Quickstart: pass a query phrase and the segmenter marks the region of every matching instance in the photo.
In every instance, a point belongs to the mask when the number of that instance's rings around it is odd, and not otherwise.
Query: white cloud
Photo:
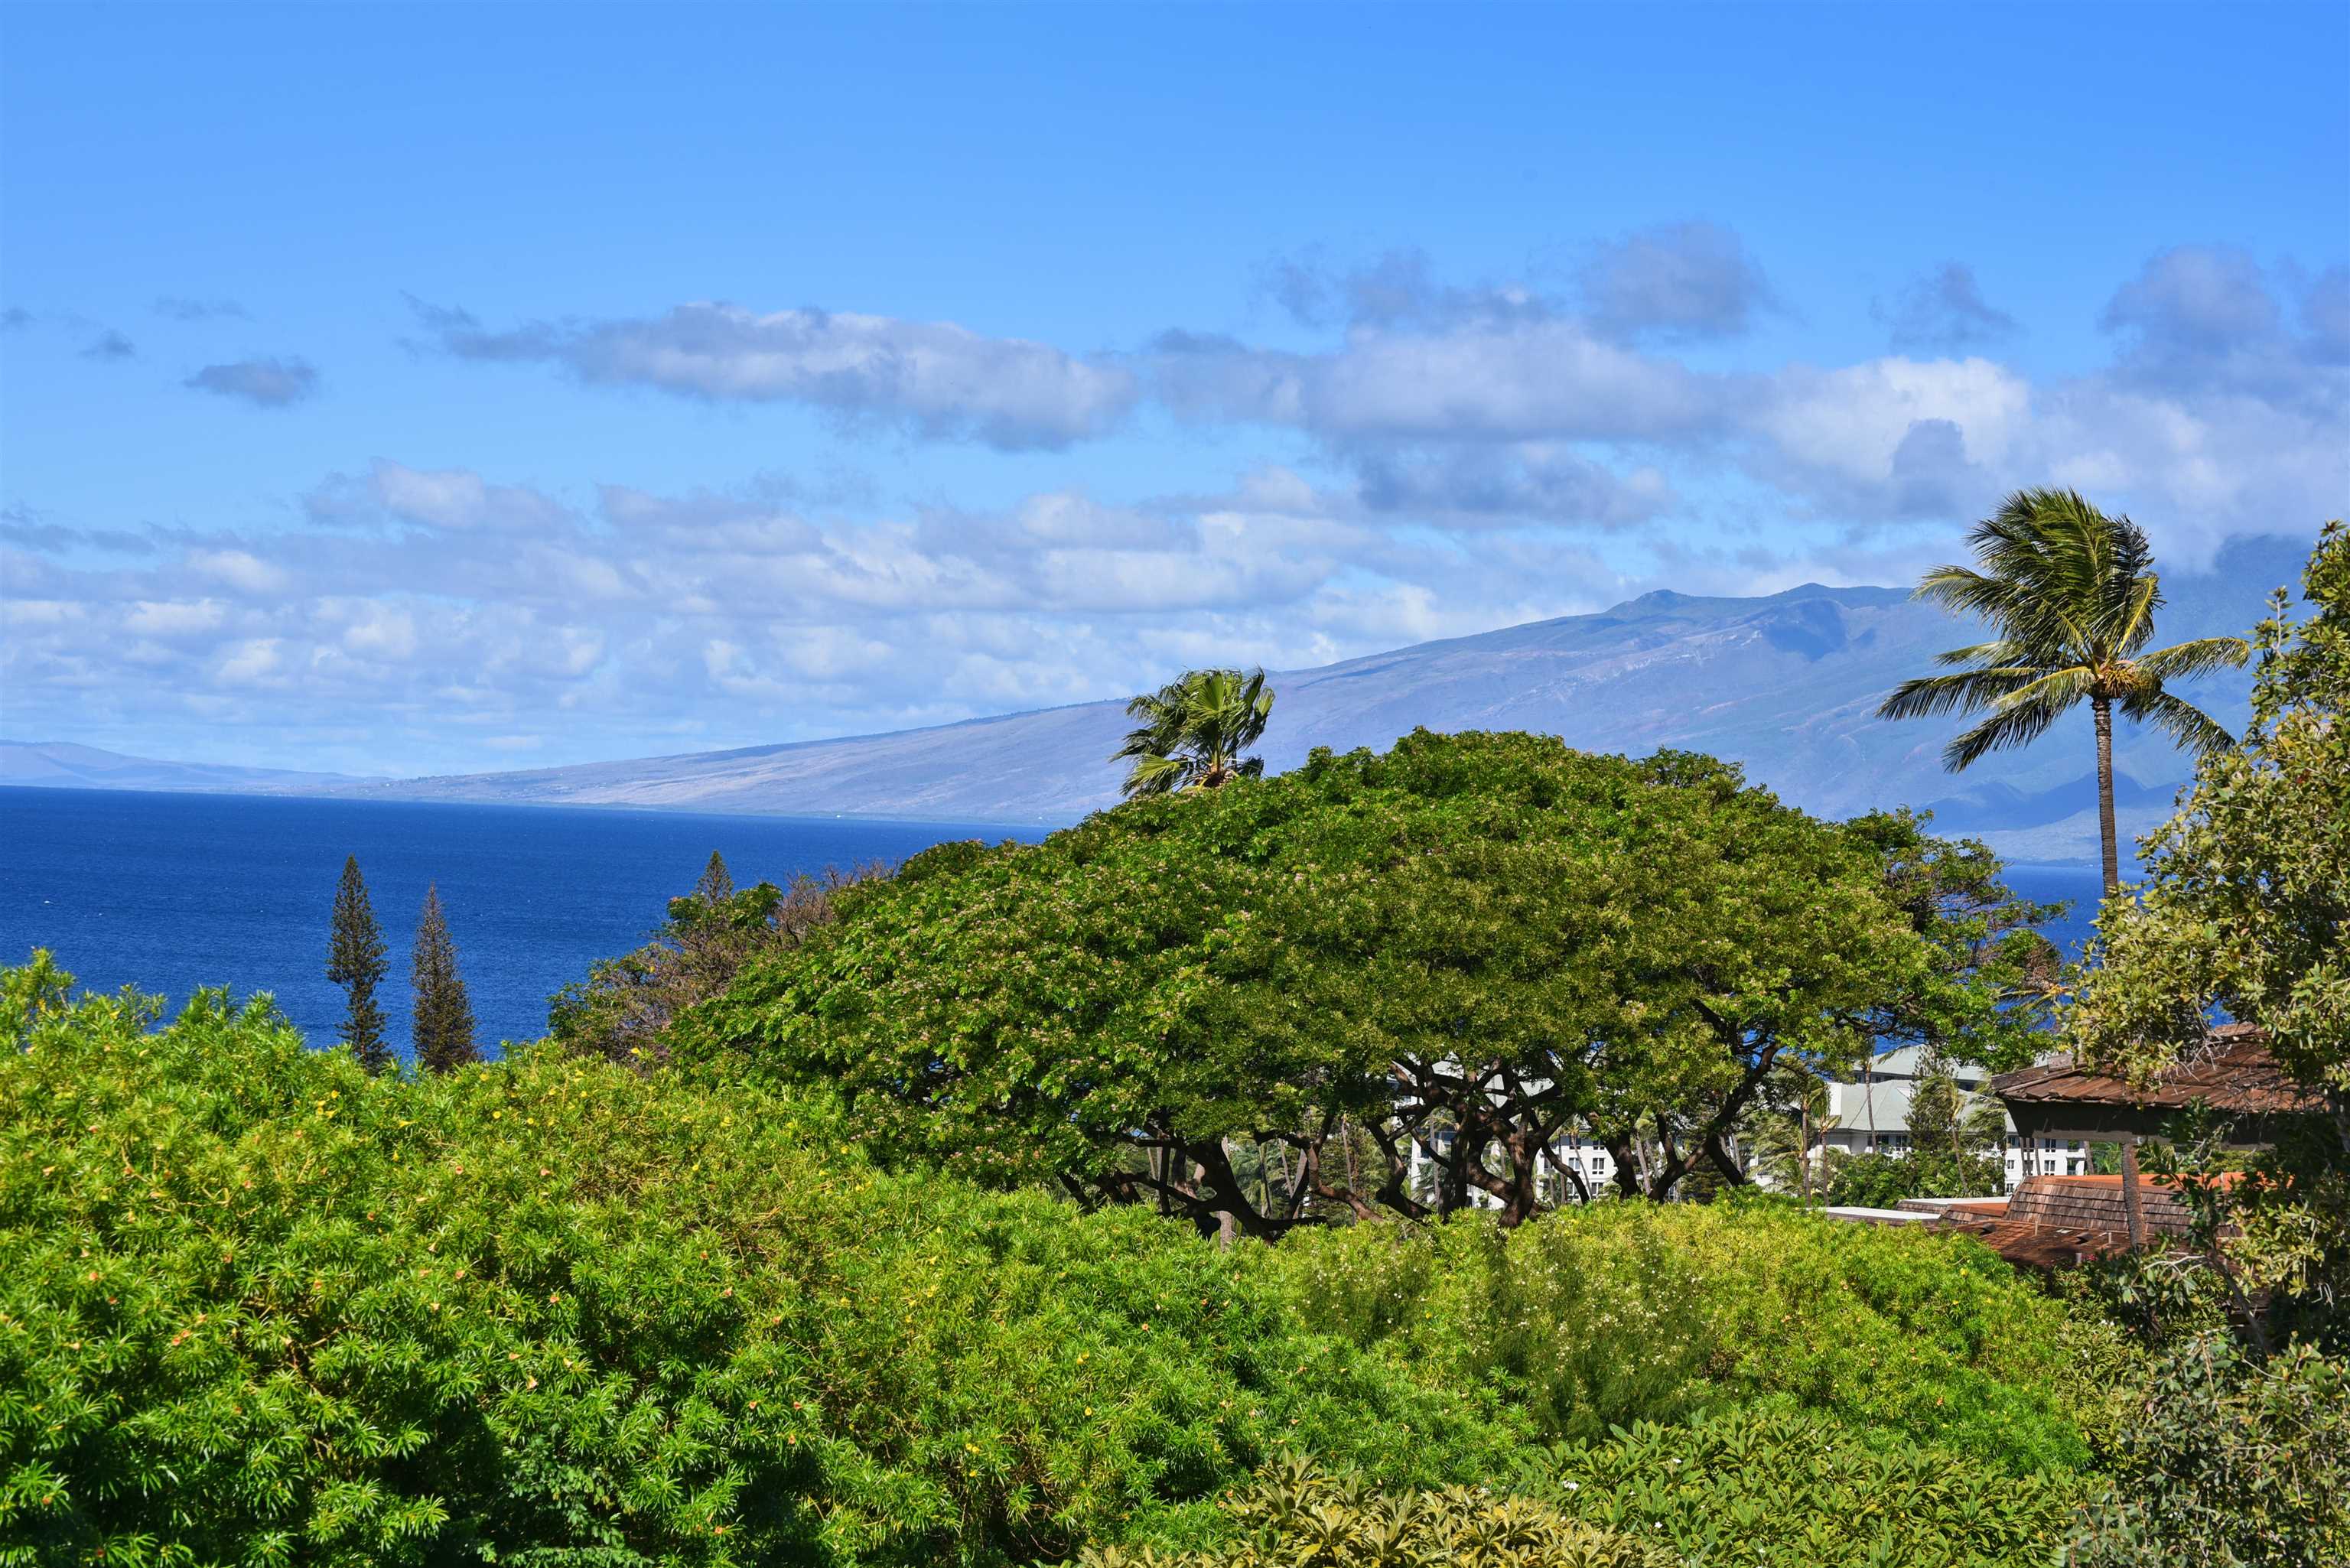
[[[263,595],[279,592],[287,587],[290,580],[285,572],[244,550],[192,551],[186,559],[190,570],[250,595]]]
[[[296,528],[78,528],[20,508],[0,515],[4,679],[12,732],[202,717],[274,736],[359,721],[378,767],[489,766],[488,737],[534,737],[553,762],[877,730],[1133,691],[1204,659],[1291,668],[1609,604],[1651,586],[1742,594],[1805,580],[1897,582],[1950,553],[1956,530],[2020,483],[2076,483],[2147,524],[2171,565],[2196,566],[2234,534],[2306,530],[2350,501],[2350,420],[2339,277],[2261,270],[2229,254],[2168,253],[2114,296],[2114,359],[2064,377],[2031,373],[1989,354],[1755,367],[1718,340],[1684,358],[1647,345],[1727,321],[1694,275],[1669,283],[1639,331],[1509,284],[1449,287],[1409,254],[1351,274],[1287,279],[1302,309],[1339,322],[1317,348],[1170,333],[1126,361],[893,318],[695,307],[640,321],[491,334],[452,317],[433,325],[460,354],[554,360],[589,379],[628,379],[709,397],[788,398],[936,435],[1054,447],[1110,429],[1147,390],[1201,440],[1233,447],[1240,476],[1222,492],[1142,501],[1128,462],[1122,493],[1078,459],[1023,460],[1054,475],[1004,505],[885,504],[778,479],[653,490],[587,471],[540,479],[381,460],[317,485]]]
[[[143,600],[134,603],[123,618],[124,629],[136,636],[176,640],[217,630],[226,619],[225,607],[214,600],[159,602]]]
[[[1898,455],[1918,423],[1939,421],[1956,428],[1969,462],[1997,465],[2007,461],[2031,413],[2032,390],[2022,378],[1984,358],[1928,361],[1887,358],[1831,371],[1794,367],[1775,378],[1770,397],[1753,417],[1753,424],[1790,461],[1850,480],[1890,481]]]
[[[723,302],[681,305],[658,317],[559,326],[536,324],[504,332],[485,331],[463,312],[419,306],[422,318],[445,349],[466,359],[556,362],[587,383],[642,386],[711,400],[801,402],[848,418],[898,423],[932,438],[976,440],[1003,449],[1056,448],[1104,433],[1124,418],[1136,399],[1135,379],[1126,369],[1028,339],[987,337],[955,324],[803,308],[761,315]]]

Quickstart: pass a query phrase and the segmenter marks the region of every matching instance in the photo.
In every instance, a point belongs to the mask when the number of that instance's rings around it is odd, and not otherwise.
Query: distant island
[[[1981,835],[2012,860],[2073,863],[2095,858],[2094,789],[2087,750],[2059,736],[1952,778],[1941,766],[1936,732],[1876,722],[1878,699],[1951,641],[1953,621],[1900,588],[1803,586],[1761,597],[1704,597],[1658,591],[1604,610],[1409,647],[1313,670],[1276,672],[1284,714],[1263,746],[1270,771],[1293,769],[1314,749],[1383,748],[1409,731],[1523,730],[1557,734],[1579,749],[1641,755],[1663,747],[1700,751],[1736,763],[1791,804],[1832,817],[1908,802],[1934,810],[1939,831]],[[0,784],[313,794],[532,805],[582,805],[1031,825],[1067,823],[1115,802],[1117,774],[1103,763],[1127,728],[1120,699],[888,733],[531,770],[394,780],[151,761],[72,745],[0,742]],[[2235,630],[2257,619],[2266,594],[2297,576],[2301,545],[2281,538],[2237,541],[2203,574],[2167,573],[2164,625],[2193,637]],[[2125,833],[2141,833],[2165,815],[2188,764],[2161,735],[2132,731],[2118,737],[2117,794]],[[2234,675],[2187,689],[2226,723],[2241,721],[2247,680]]]

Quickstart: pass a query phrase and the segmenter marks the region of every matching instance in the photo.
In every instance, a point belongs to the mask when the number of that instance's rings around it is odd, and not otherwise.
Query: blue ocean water
[[[317,1044],[332,1043],[343,997],[324,977],[332,899],[345,855],[358,856],[393,963],[381,1000],[400,1044],[407,1033],[407,956],[427,883],[438,884],[484,1044],[543,1035],[548,997],[600,959],[634,948],[663,919],[668,898],[689,890],[713,848],[723,854],[738,885],[902,858],[951,838],[1041,837],[1041,830],[863,820],[0,787],[0,962],[21,963],[34,946],[48,947],[86,989],[109,992],[128,983],[181,1003],[196,986],[227,984],[239,997],[264,992]],[[2074,953],[2090,931],[2099,891],[2095,868],[2067,866],[2011,867],[2010,886],[2033,899],[2074,901],[2048,933]]]
[[[110,992],[129,982],[180,1004],[196,986],[226,984],[240,997],[265,991],[315,1044],[332,1044],[344,997],[324,976],[333,897],[346,855],[357,855],[389,947],[392,971],[380,997],[403,1050],[408,1028],[408,957],[425,888],[437,883],[484,1044],[543,1036],[548,997],[599,960],[636,947],[664,918],[668,898],[691,890],[712,850],[723,853],[738,885],[904,858],[940,841],[1042,836],[1038,829],[884,821],[0,787],[0,963],[21,963],[35,946],[50,948],[84,989]]]

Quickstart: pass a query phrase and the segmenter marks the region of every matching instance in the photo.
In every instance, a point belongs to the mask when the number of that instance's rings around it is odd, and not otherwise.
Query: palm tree
[[[1196,670],[1152,692],[1135,696],[1127,706],[1128,716],[1142,720],[1110,760],[1135,759],[1122,789],[1126,798],[1170,793],[1195,785],[1213,789],[1236,777],[1254,777],[1263,774],[1263,759],[1240,755],[1263,733],[1274,700],[1262,669],[1245,674],[1234,669]]]
[[[2246,663],[2251,646],[2240,637],[2204,638],[2147,653],[2155,610],[2163,603],[2147,535],[2126,517],[2109,518],[2075,492],[2039,489],[2015,493],[1970,535],[1979,566],[1940,566],[1923,576],[1915,593],[1956,612],[1980,615],[1997,634],[1992,640],[1939,654],[1936,662],[1963,670],[1907,680],[1882,703],[1878,716],[1898,719],[1954,711],[1986,715],[1948,742],[1943,762],[1954,773],[1997,750],[2024,745],[2047,731],[2064,712],[2086,700],[2094,715],[2105,887],[2109,895],[2120,886],[2112,772],[2113,713],[2159,726],[2183,745],[2203,753],[2232,744],[2230,735],[2199,710],[2165,689],[2168,682]]]

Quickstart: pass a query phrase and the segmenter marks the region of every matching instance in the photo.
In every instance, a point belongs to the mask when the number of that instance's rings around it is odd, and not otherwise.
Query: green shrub
[[[2174,1347],[2157,1363],[2138,1408],[2122,1430],[2113,1493],[2092,1515],[2076,1545],[2074,1562],[2081,1568],[2323,1568],[2350,1562],[2350,1366],[2305,1345],[2294,1345],[2264,1364],[2251,1362],[2224,1335],[2215,1334]]]
[[[1703,1206],[1603,1203],[1544,1217],[1508,1232],[1478,1217],[1424,1231],[1370,1226],[1292,1237],[1272,1257],[1304,1321],[1378,1352],[1440,1385],[1482,1384],[1529,1413],[1545,1436],[1596,1440],[1613,1427],[1761,1401],[1825,1414],[1854,1428],[1884,1428],[2017,1473],[2084,1467],[2091,1458],[2074,1414],[2094,1391],[2080,1380],[2113,1335],[2074,1319],[1990,1251],[1967,1240],[1839,1223],[1779,1202],[1752,1201]]]
[[[1130,1552],[1113,1547],[1082,1553],[1079,1568],[1679,1568],[1679,1557],[1635,1536],[1581,1523],[1538,1500],[1466,1488],[1395,1496],[1378,1493],[1357,1477],[1332,1478],[1305,1461],[1286,1459],[1229,1505],[1232,1520],[1244,1537],[1238,1545],[1165,1555],[1148,1547]]]
[[[2004,1189],[2004,1177],[1998,1161],[1988,1158],[1954,1158],[1947,1151],[1914,1150],[1902,1156],[1875,1151],[1833,1158],[1825,1200],[1831,1206],[1893,1209],[1908,1198],[1997,1195]]]
[[[1239,1542],[1189,1552],[1110,1548],[1085,1553],[1082,1568],[1421,1568],[1433,1564],[1532,1568],[1815,1568],[1827,1563],[1880,1568],[2002,1568],[2058,1562],[2095,1479],[2070,1473],[2010,1477],[1951,1450],[1887,1442],[1799,1412],[1748,1410],[1679,1427],[1642,1422],[1593,1443],[1563,1446],[1507,1489],[1454,1489],[1434,1493],[1382,1493],[1356,1478],[1336,1480],[1305,1464],[1284,1460],[1227,1505]]]
[[[1428,1229],[1373,1224],[1224,1251],[1133,1206],[1100,1212],[865,1163],[827,1101],[629,1069],[537,1046],[442,1077],[368,1076],[346,1053],[313,1053],[273,1013],[201,992],[168,1029],[135,997],[61,1002],[62,980],[49,969],[1,973],[0,1231],[0,1563],[987,1563],[1064,1560],[1087,1549],[1264,1550],[1269,1518],[1215,1503],[1299,1454],[1430,1537],[1616,1549],[1559,1525],[1553,1513],[1686,1552],[1752,1544],[1709,1562],[1785,1562],[1807,1534],[1755,1509],[1838,1510],[1912,1542],[1887,1562],[1964,1563],[1975,1540],[2033,1540],[2083,1452],[2063,1395],[2080,1366],[2063,1314],[1970,1244],[1836,1225],[1775,1204],[1604,1205],[1503,1232],[1476,1219]],[[1696,1480],[1739,1442],[1762,1445],[1736,1480]]]
[[[346,1053],[313,1053],[271,1012],[203,992],[167,1030],[121,999],[45,1012],[0,1066],[0,1561],[141,1563],[986,1563],[1061,1557],[1093,1541],[1208,1541],[1222,1528],[1209,1499],[1281,1453],[1307,1450],[1393,1487],[1440,1487],[1505,1471],[1523,1449],[1524,1425],[1479,1394],[1439,1391],[1294,1320],[1251,1250],[1229,1255],[1136,1210],[1087,1216],[1037,1195],[986,1193],[935,1176],[883,1174],[847,1156],[822,1104],[650,1075],[536,1047],[440,1078],[369,1077]]]
[[[1545,1496],[1564,1513],[1617,1533],[1664,1543],[1690,1568],[1814,1568],[1831,1563],[1882,1568],[2002,1568],[2057,1562],[2080,1504],[2097,1484],[2088,1477],[2064,1472],[2010,1475],[1985,1467],[1970,1455],[1929,1446],[1894,1445],[1812,1415],[1783,1410],[1740,1411],[1681,1428],[1643,1423],[1601,1442],[1564,1449]]]

